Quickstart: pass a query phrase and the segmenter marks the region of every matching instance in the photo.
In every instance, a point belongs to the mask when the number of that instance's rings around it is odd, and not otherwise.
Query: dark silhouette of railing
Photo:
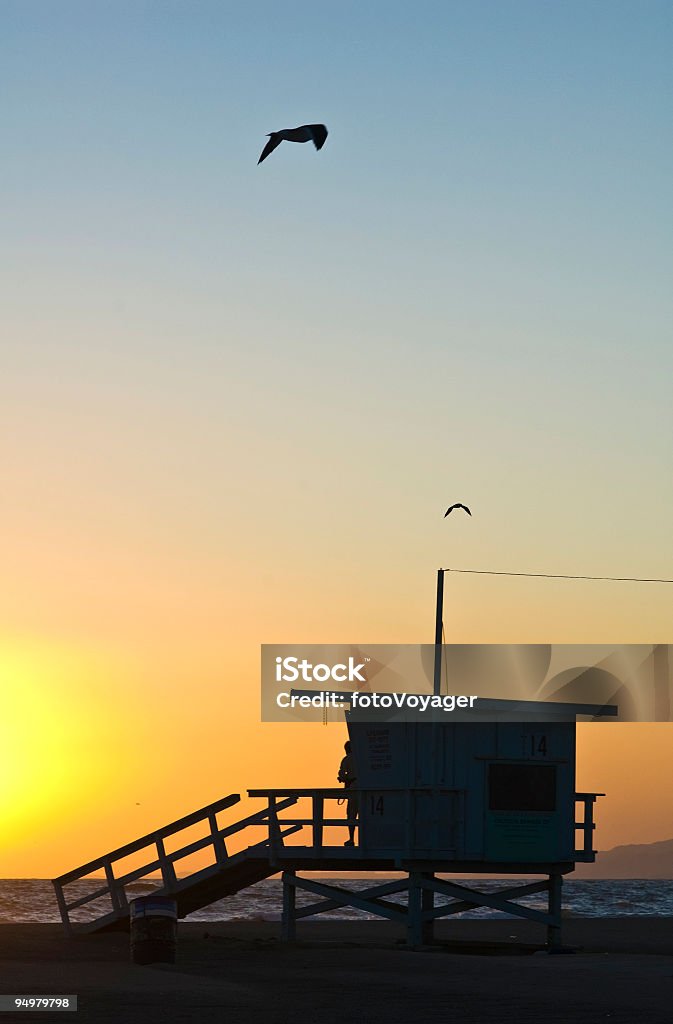
[[[583,810],[583,816],[580,821],[575,821],[575,831],[582,830],[583,846],[575,850],[574,861],[579,862],[594,862],[596,852],[593,848],[593,835],[596,827],[593,818],[593,808],[597,798],[606,795],[602,793],[575,793],[575,803],[581,805]]]
[[[52,880],[63,924],[69,934],[77,924],[83,931],[118,926],[129,919],[128,886],[144,880],[154,885],[159,874],[162,882],[157,892],[176,897],[180,917],[281,871],[328,869],[368,871],[405,868],[415,860],[434,860],[433,871],[464,871],[458,864],[464,825],[465,790],[433,787],[342,790],[335,788],[248,790],[249,797],[265,799],[266,807],[222,828],[216,816],[240,802],[240,795],[232,794]],[[361,802],[373,795],[378,799],[382,794],[402,798],[405,811],[400,824],[404,837],[385,847],[374,847],[360,836],[353,847],[326,843],[326,830],[347,828],[347,817],[327,816],[326,805],[356,794]],[[583,810],[573,827],[582,834],[583,843],[563,869],[569,871],[572,861],[593,861],[593,805],[600,794],[578,793],[574,798]],[[181,878],[176,871],[176,862],[201,851],[211,851],[211,863]],[[198,824],[206,824],[208,834],[168,852],[165,841]],[[226,840],[248,829],[264,829],[264,838],[230,854]],[[93,891],[70,900],[66,894],[67,887],[99,872],[103,874],[102,884]],[[109,901],[110,908],[91,921],[73,921],[72,912],[102,900]],[[130,856],[145,854],[147,859],[138,867],[119,872],[119,862]],[[441,835],[433,829],[439,819],[426,814],[442,800]],[[301,801],[310,801],[310,813],[302,814],[296,805]],[[308,840],[303,846],[285,839],[298,835]],[[480,865],[472,862],[473,869],[480,870]]]
[[[71,911],[109,896],[113,910],[86,924],[101,927],[129,915],[129,903],[126,888],[129,884],[145,879],[150,882],[159,871],[162,881],[161,893],[175,894],[191,885],[201,882],[240,858],[240,854],[228,855],[226,839],[250,827],[269,827],[269,810],[264,809],[223,828],[218,827],[216,814],[240,802],[240,794],[231,794],[134,841],[52,880],[63,924],[69,933],[72,929]],[[185,857],[211,847],[215,862],[183,879],[176,876],[175,863]],[[99,871],[104,871],[105,883],[92,892],[71,901],[66,899],[65,887]],[[208,822],[209,834],[168,853],[165,846],[166,839],[203,822]],[[145,851],[149,859],[139,867],[119,875],[115,873],[115,862]],[[266,838],[259,843],[247,847],[246,853],[268,848],[270,839]],[[290,806],[294,801],[287,798],[276,810],[281,810]],[[283,832],[282,839],[288,834],[300,830],[295,826]]]

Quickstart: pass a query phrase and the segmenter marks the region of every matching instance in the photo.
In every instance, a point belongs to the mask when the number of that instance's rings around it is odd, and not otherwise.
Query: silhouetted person
[[[346,790],[354,787],[357,780],[356,767],[350,741],[344,744],[345,755],[341,762],[337,778],[339,782],[343,784]],[[353,793],[347,796],[347,818],[349,834],[349,839],[343,844],[347,846],[355,846],[354,837],[359,808],[358,793]]]

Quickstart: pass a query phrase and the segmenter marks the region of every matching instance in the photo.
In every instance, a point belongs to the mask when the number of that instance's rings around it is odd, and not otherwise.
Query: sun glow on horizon
[[[101,710],[88,695],[92,681],[101,677],[100,658],[84,650],[37,638],[1,638],[0,643],[0,684],[2,695],[2,713],[0,717],[0,805],[2,809],[1,838],[5,848],[24,834],[42,831],[73,814],[77,807],[86,804],[101,774],[100,762],[96,759],[93,725]]]

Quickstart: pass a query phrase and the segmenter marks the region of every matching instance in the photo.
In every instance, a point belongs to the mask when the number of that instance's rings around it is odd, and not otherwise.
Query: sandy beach
[[[514,920],[443,922],[437,930],[438,947],[416,951],[406,949],[399,929],[384,922],[307,922],[300,926],[297,944],[283,945],[276,922],[180,924],[177,964],[141,966],[130,963],[128,934],[115,933],[66,939],[59,925],[30,924],[0,925],[0,992],[15,994],[75,993],[80,997],[76,1020],[95,1022],[208,1022],[284,1024],[290,1021],[408,1024],[415,1021],[508,1022],[644,1022],[662,1024],[671,1020],[673,1001],[673,922],[669,918],[569,919],[564,924],[564,943],[575,948],[574,954],[549,955],[540,950],[541,928]],[[7,1013],[2,1020],[64,1019],[63,1013]]]

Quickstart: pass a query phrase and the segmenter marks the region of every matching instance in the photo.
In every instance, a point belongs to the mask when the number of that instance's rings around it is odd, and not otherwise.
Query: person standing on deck
[[[345,789],[354,788],[357,781],[357,775],[354,757],[350,741],[344,744],[345,755],[341,762],[338,774],[338,781],[344,784]],[[349,839],[343,844],[347,846],[355,846],[354,837],[359,808],[359,801],[357,792],[347,796],[347,818],[349,833]]]

